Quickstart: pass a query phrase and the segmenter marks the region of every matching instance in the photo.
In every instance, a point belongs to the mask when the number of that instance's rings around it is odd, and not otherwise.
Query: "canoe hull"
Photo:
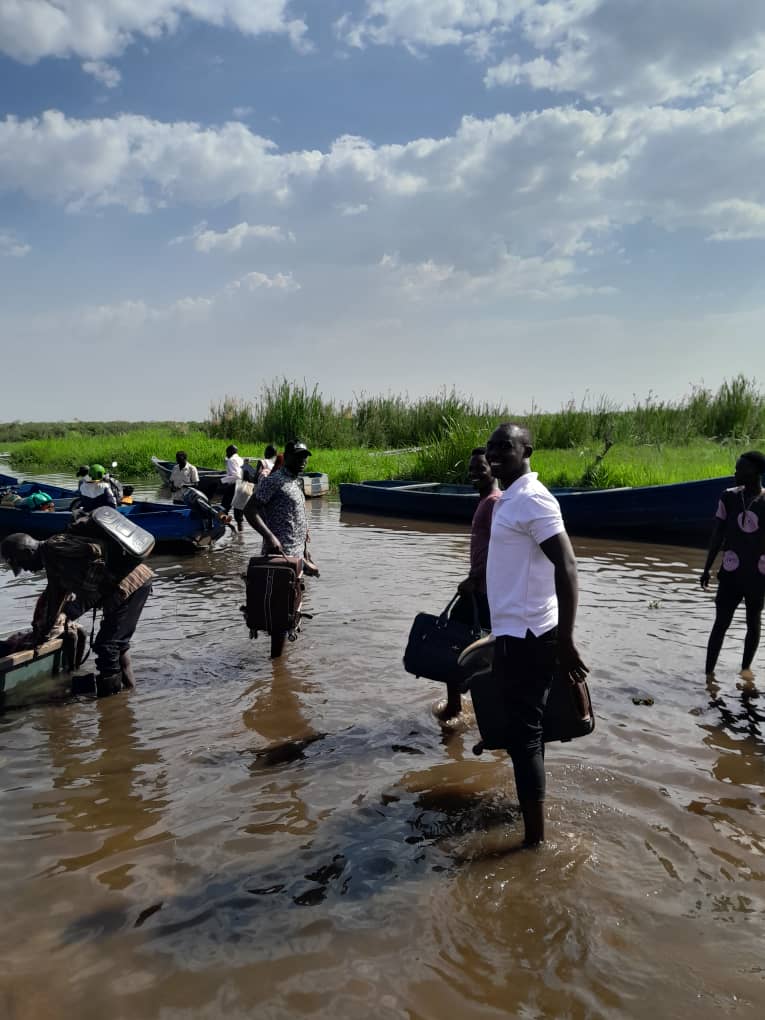
[[[303,472],[298,477],[306,498],[315,498],[323,496],[329,492],[330,486],[329,479],[326,474],[318,472]]]
[[[734,484],[732,476],[658,486],[595,490],[552,490],[560,504],[567,530],[573,535],[610,536],[688,545],[705,545],[711,534],[717,501],[722,490]],[[479,497],[469,486],[444,486],[436,483],[392,482],[365,482],[340,485],[340,500],[344,510],[415,518],[470,523]]]
[[[139,501],[131,505],[122,507],[121,511],[137,524],[151,533],[157,546],[179,545],[188,547],[208,545],[222,536],[226,527],[219,522],[206,522],[188,507],[152,501]],[[53,498],[56,507],[54,511],[30,511],[0,506],[0,534],[23,532],[39,539],[45,539],[65,531],[73,519],[69,506],[78,495],[77,491],[37,482],[23,482],[18,484],[18,492],[24,496],[36,491],[45,492]],[[0,484],[11,484],[15,481],[7,476],[0,476]]]
[[[45,644],[34,653],[30,650],[0,657],[0,707],[9,707],[40,699],[48,699],[54,696],[63,696],[71,691],[71,675],[61,670],[62,650],[62,641],[57,639]]]

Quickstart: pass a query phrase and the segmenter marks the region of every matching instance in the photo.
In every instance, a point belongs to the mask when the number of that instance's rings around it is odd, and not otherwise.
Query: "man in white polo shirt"
[[[544,768],[543,714],[555,669],[559,669],[574,683],[584,679],[589,671],[574,644],[573,633],[578,597],[576,562],[557,501],[529,467],[532,448],[529,430],[510,423],[498,425],[486,446],[488,463],[504,490],[494,509],[487,565],[487,590],[495,645],[493,678],[504,689],[509,721],[507,748],[513,762],[516,785],[525,828],[524,845],[537,845],[544,840],[545,773]]]

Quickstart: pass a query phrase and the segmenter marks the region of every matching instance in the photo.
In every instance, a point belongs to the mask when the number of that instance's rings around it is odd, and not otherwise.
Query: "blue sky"
[[[520,410],[602,395],[627,403],[650,392],[670,399],[742,372],[763,381],[765,224],[765,6],[752,0],[368,0],[99,0],[0,0],[0,340],[5,370],[18,384],[6,389],[1,418],[201,418],[224,395],[252,398],[275,375],[307,380],[337,398],[388,391],[421,395],[446,386]]]

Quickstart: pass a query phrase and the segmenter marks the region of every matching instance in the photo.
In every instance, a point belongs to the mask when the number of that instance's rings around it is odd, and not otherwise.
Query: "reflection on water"
[[[245,561],[259,546],[250,532],[192,558],[157,557],[158,579],[134,645],[139,688],[135,695],[31,708],[0,717],[1,786],[0,863],[4,912],[0,1016],[14,1018],[119,1016],[120,1020],[193,1017],[553,1017],[760,1016],[765,1002],[765,974],[759,950],[765,912],[763,702],[756,685],[741,686],[735,672],[744,620],[733,626],[714,688],[705,687],[702,656],[713,615],[712,598],[697,587],[702,551],[588,540],[578,543],[582,591],[579,637],[591,663],[598,728],[588,739],[548,748],[550,843],[540,851],[517,853],[520,827],[510,768],[503,754],[471,755],[475,729],[443,735],[429,714],[438,687],[402,672],[401,652],[414,612],[444,606],[468,559],[467,528],[341,515],[334,504],[311,505],[313,544],[323,577],[308,588],[311,619],[280,661],[269,662],[267,640],[250,641],[240,615]],[[39,579],[13,578],[0,568],[0,615],[8,629],[25,623]],[[634,695],[654,699],[652,706],[632,704]]]

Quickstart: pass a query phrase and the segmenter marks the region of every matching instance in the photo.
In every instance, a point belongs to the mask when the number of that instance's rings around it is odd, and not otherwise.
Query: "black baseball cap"
[[[295,454],[308,457],[312,455],[310,450],[303,441],[291,440],[286,443],[284,450],[284,455]]]

